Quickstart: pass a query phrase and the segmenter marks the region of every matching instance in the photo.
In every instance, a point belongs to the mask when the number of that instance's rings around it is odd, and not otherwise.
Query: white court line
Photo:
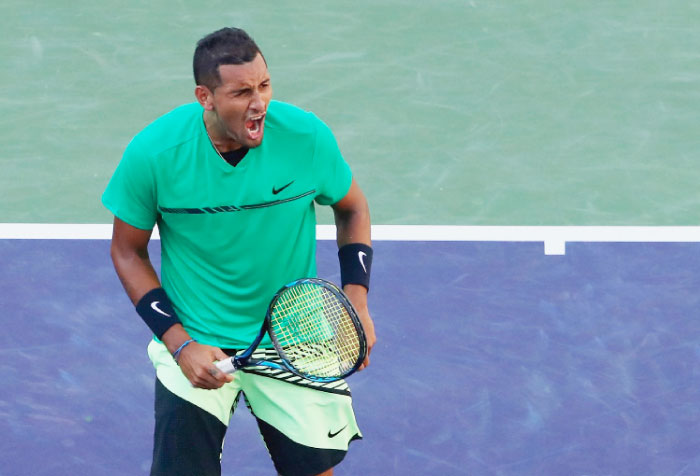
[[[378,241],[436,241],[543,242],[545,255],[564,255],[567,242],[700,242],[700,226],[502,226],[452,226],[430,225],[372,225],[372,239]],[[88,239],[99,240],[111,238],[111,224],[50,224],[28,223],[0,223],[0,239]],[[317,225],[317,238],[321,240],[335,240],[335,227],[331,225]],[[153,235],[153,239],[159,239],[157,228]]]

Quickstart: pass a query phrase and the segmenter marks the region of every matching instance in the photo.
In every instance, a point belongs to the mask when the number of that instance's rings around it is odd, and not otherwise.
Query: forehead
[[[255,86],[269,78],[269,73],[265,61],[259,53],[251,62],[237,65],[231,64],[219,66],[219,73],[221,81],[221,86],[228,89],[249,86]]]

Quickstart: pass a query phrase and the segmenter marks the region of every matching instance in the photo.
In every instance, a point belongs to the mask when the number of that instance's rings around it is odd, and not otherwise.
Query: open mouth
[[[261,114],[256,116],[251,117],[245,122],[245,126],[248,137],[252,140],[257,140],[261,138],[263,131],[265,114]]]

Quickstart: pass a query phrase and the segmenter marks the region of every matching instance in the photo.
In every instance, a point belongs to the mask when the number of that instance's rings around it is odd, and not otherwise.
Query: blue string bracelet
[[[179,346],[177,350],[174,352],[172,356],[176,363],[178,363],[178,359],[179,355],[184,348],[189,344],[196,341],[192,338],[187,340]]]

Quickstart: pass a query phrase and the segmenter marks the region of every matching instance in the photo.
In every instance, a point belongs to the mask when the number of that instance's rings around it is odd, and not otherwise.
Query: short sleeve
[[[314,172],[317,188],[316,202],[322,205],[331,205],[341,200],[349,191],[352,181],[352,171],[340,152],[337,142],[330,128],[318,119],[314,156]]]
[[[147,230],[152,229],[156,223],[157,213],[156,187],[152,164],[149,158],[133,140],[127,147],[121,160],[107,186],[102,196],[102,204],[121,220],[137,228]]]

